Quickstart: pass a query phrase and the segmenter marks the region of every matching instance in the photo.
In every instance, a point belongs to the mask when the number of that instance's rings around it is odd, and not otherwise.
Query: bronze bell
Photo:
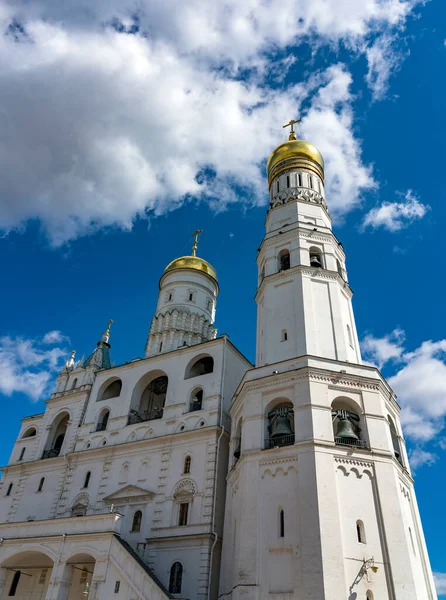
[[[311,254],[310,257],[310,263],[311,267],[322,268],[322,265],[320,257],[318,254]]]
[[[340,416],[339,421],[336,437],[343,438],[347,438],[352,439],[359,440],[359,438],[355,431],[354,425],[348,417]]]
[[[288,436],[293,434],[288,416],[289,409],[285,408],[286,409],[280,408],[273,413],[276,413],[271,421],[271,426],[270,424],[271,432],[271,437],[272,439],[284,436]]]

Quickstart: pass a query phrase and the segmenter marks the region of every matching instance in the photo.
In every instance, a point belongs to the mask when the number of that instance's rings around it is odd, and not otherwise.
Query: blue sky
[[[286,137],[281,126],[292,117],[303,116],[301,135],[318,146],[326,160],[327,201],[334,218],[334,231],[345,247],[359,336],[367,359],[379,365],[399,396],[427,541],[439,591],[446,595],[446,552],[442,543],[446,525],[442,499],[445,493],[446,335],[445,327],[442,226],[446,216],[444,181],[445,4],[439,0],[415,1],[281,0],[207,3],[193,0],[185,6],[177,0],[135,4],[131,1],[90,2],[0,2],[3,36],[0,42],[0,88],[0,218],[3,291],[0,304],[0,395],[6,427],[0,445],[1,462],[6,463],[21,417],[42,411],[55,374],[73,347],[80,355],[90,353],[109,319],[113,317],[112,357],[116,364],[141,356],[157,296],[158,280],[169,261],[189,249],[189,236],[197,227],[204,230],[199,251],[218,271],[221,289],[217,310],[217,325],[250,360],[254,359],[255,325],[256,250],[263,236],[267,194],[264,170],[267,154]]]

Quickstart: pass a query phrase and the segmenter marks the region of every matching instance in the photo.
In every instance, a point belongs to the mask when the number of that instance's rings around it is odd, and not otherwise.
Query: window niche
[[[324,262],[323,253],[321,249],[316,247],[312,247],[309,249],[310,265],[311,267],[316,268],[324,268]]]
[[[195,390],[194,390],[191,395],[189,408],[189,412],[192,412],[202,410],[203,396],[203,389],[199,388]]]
[[[181,594],[183,572],[183,568],[180,562],[175,562],[172,566],[170,571],[169,586],[169,592],[173,594]]]
[[[138,510],[134,513],[133,517],[131,531],[133,533],[140,532],[141,528],[142,520],[142,511]]]
[[[279,271],[289,270],[290,268],[290,255],[289,250],[285,249],[280,251],[279,256]]]

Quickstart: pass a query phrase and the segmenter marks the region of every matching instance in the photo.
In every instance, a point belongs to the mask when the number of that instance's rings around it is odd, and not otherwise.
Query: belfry
[[[400,409],[393,391],[377,369],[362,363],[343,246],[334,235],[324,184],[324,161],[317,147],[298,138],[291,119],[289,139],[272,151],[267,163],[269,202],[263,240],[258,252],[256,362],[252,365],[224,335],[218,337],[215,322],[219,282],[213,265],[197,255],[200,230],[194,232],[191,254],[172,260],[161,275],[158,299],[143,356],[115,366],[111,359],[111,320],[89,358],[76,361],[74,350],[61,371],[43,413],[24,418],[0,485],[0,599],[14,596],[19,600],[162,600],[170,598],[216,600],[435,600],[436,594],[400,422]]]

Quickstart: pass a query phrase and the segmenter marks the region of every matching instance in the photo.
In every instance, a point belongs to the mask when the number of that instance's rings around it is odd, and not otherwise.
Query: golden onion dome
[[[216,271],[212,265],[205,260],[196,256],[184,256],[176,259],[171,262],[165,269],[164,274],[165,274],[174,270],[185,269],[190,269],[198,271],[204,273],[210,277],[218,284],[218,280]]]
[[[297,139],[293,130],[290,134],[290,139],[277,147],[271,154],[267,162],[266,168],[269,186],[275,178],[283,172],[295,168],[300,168],[306,170],[312,171],[324,181],[324,161],[322,156],[318,149],[312,144],[303,140]]]

